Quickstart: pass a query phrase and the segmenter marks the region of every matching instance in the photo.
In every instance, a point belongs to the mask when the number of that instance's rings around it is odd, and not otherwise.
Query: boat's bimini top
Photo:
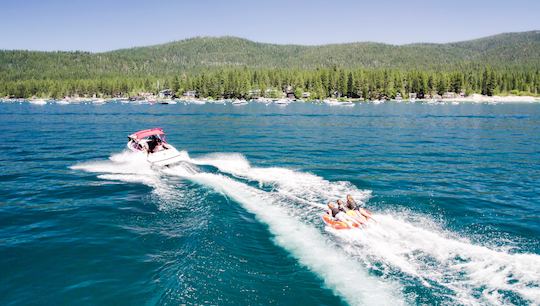
[[[140,140],[147,137],[155,135],[159,135],[160,136],[165,134],[162,128],[151,128],[153,129],[148,129],[139,131],[132,134],[128,136],[131,139],[136,140]]]

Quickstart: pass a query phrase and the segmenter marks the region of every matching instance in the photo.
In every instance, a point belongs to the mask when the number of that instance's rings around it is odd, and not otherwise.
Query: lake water
[[[345,107],[295,103],[284,107],[259,104],[241,105],[36,105],[24,104],[0,104],[0,127],[2,131],[0,189],[0,305],[103,304],[107,305],[250,304],[302,305],[497,304],[540,304],[540,104],[460,105],[388,104]],[[126,136],[134,131],[157,126],[165,128],[170,143],[185,151],[187,163],[165,169],[152,169],[141,156],[125,151]],[[376,221],[361,231],[336,232],[324,227],[319,205],[350,193],[374,212]]]

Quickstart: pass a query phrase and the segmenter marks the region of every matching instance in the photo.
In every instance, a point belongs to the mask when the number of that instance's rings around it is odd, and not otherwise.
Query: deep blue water
[[[255,104],[238,107],[230,105],[58,105],[0,104],[1,151],[0,198],[0,305],[104,304],[109,305],[247,304],[308,305],[381,304],[540,304],[540,104],[477,104],[443,105],[403,104],[359,105],[349,108],[297,103],[284,107]],[[136,130],[158,126],[165,128],[170,143],[185,151],[188,163],[164,170],[150,168],[140,157],[124,152],[126,136]],[[364,230],[346,233],[328,230],[321,222],[319,205],[350,192],[374,212],[377,221]]]

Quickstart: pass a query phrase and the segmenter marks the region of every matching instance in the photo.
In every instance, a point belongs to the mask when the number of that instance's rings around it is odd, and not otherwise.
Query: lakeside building
[[[195,98],[197,93],[196,91],[192,90],[191,91],[187,91],[183,93],[183,97],[188,98]]]
[[[155,96],[154,95],[153,93],[147,92],[139,92],[138,95],[140,97],[146,98],[151,97]]]
[[[276,98],[283,98],[285,94],[283,91],[278,90],[274,88],[269,88],[265,90],[265,97]]]
[[[250,98],[254,98],[255,99],[259,98],[261,94],[261,90],[259,89],[253,89],[248,91],[248,95]]]
[[[166,98],[171,98],[173,95],[173,93],[171,89],[166,89],[159,91],[158,96],[158,97],[163,99]]]
[[[442,96],[443,99],[454,99],[458,97],[458,96],[459,95],[454,92],[445,92]]]
[[[286,85],[283,91],[285,95],[286,98],[290,99],[294,99],[296,98],[295,96],[293,87],[290,85]]]

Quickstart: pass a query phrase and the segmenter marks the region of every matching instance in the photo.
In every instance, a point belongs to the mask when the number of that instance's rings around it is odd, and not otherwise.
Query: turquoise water
[[[257,104],[236,107],[231,105],[58,105],[0,104],[0,127],[3,132],[0,183],[0,305],[105,304],[109,305],[246,304],[310,305],[383,304],[540,304],[540,104],[495,105],[471,104],[451,105],[389,104],[342,107],[295,103],[285,107]],[[127,134],[137,130],[157,126],[165,128],[170,143],[185,151],[186,163],[167,169],[151,169],[141,157],[124,151]],[[360,232],[335,232],[323,227],[319,205],[350,193],[374,212],[377,222]]]

